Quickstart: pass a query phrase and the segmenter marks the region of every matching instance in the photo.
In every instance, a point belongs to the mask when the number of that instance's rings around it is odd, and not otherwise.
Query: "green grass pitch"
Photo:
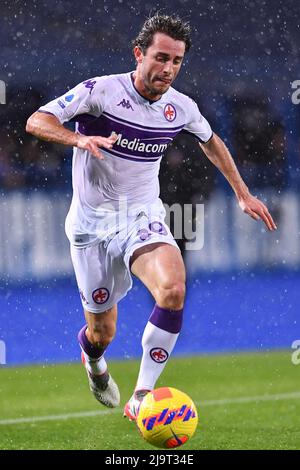
[[[182,449],[188,450],[215,449],[300,449],[300,366],[292,365],[290,351],[264,353],[200,356],[184,358],[171,358],[157,386],[172,386],[189,394],[196,403],[199,415],[199,425],[195,435]],[[17,368],[0,368],[0,449],[56,449],[155,450],[140,437],[134,424],[123,418],[121,408],[109,410],[101,406],[90,394],[84,369],[80,364],[23,367]],[[137,377],[139,363],[135,361],[110,362],[110,370],[120,387],[122,407],[130,396]]]

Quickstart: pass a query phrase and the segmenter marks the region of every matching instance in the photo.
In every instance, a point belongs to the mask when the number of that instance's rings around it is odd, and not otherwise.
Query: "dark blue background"
[[[233,272],[229,274],[200,275],[193,279],[189,279],[183,329],[176,346],[175,355],[245,350],[264,350],[272,348],[290,348],[292,343],[299,335],[299,275],[281,272],[271,274],[267,277],[261,272],[239,275]],[[65,280],[54,283],[29,284],[18,287],[9,286],[5,294],[0,297],[1,322],[0,329],[0,338],[6,342],[8,364],[63,361],[79,361],[79,347],[76,340],[78,331],[84,323],[78,292],[73,280]],[[136,281],[133,288],[125,299],[120,302],[117,335],[107,351],[107,357],[126,359],[140,356],[142,351],[140,343],[142,332],[153,307],[153,300],[143,286]]]

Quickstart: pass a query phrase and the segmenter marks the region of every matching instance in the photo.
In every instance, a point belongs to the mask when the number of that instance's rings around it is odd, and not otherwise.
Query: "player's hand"
[[[116,133],[112,133],[110,137],[106,138],[107,137],[95,136],[78,136],[77,147],[79,148],[87,150],[94,156],[102,160],[104,159],[104,155],[102,153],[99,149],[100,146],[107,149],[111,149],[118,138],[118,136]]]
[[[268,230],[272,231],[278,229],[273,219],[266,206],[258,199],[249,193],[248,195],[243,197],[239,199],[239,205],[242,210],[251,217],[256,220],[262,220],[265,224]]]

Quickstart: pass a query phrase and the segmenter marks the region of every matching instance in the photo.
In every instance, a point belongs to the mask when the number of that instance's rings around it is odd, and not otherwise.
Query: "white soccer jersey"
[[[196,103],[190,98],[171,87],[158,101],[152,102],[141,96],[134,86],[133,72],[122,74],[96,77],[83,82],[62,96],[41,107],[39,111],[55,115],[61,123],[76,121],[76,132],[89,136],[98,136],[109,137],[113,131],[118,134],[118,139],[111,150],[100,148],[105,158],[101,161],[85,150],[74,147],[72,172],[73,184],[73,198],[67,220],[67,236],[74,242],[74,236],[87,234],[99,238],[99,225],[104,234],[115,229],[115,212],[120,210],[120,200],[126,201],[127,207],[133,205],[138,213],[138,206],[159,205],[159,183],[158,176],[161,158],[167,147],[179,132],[184,131],[192,134],[201,142],[205,143],[212,137],[212,131],[210,125],[200,112]]]

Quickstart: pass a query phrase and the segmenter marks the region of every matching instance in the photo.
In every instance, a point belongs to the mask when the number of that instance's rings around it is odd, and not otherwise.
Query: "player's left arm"
[[[211,162],[220,170],[231,186],[235,193],[240,207],[243,211],[256,220],[262,220],[270,231],[277,229],[277,227],[268,209],[259,199],[252,195],[242,178],[229,151],[223,141],[214,133],[212,137],[207,143],[201,143],[200,146]]]

